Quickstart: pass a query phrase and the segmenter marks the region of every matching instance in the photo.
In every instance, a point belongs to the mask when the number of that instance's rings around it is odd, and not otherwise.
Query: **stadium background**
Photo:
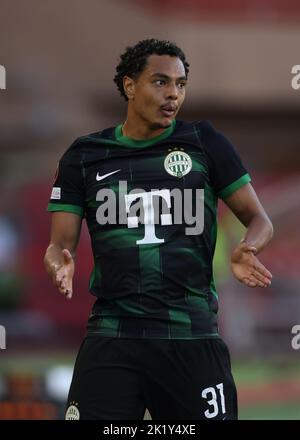
[[[292,326],[300,324],[299,265],[300,177],[300,91],[291,88],[291,67],[300,63],[300,2],[291,0],[228,0],[221,2],[205,0],[135,0],[54,0],[50,2],[2,0],[0,11],[0,64],[6,67],[8,88],[0,91],[0,324],[6,327],[6,349],[0,349],[0,419],[61,418],[75,355],[84,331],[92,299],[86,290],[92,265],[87,232],[83,230],[78,251],[74,298],[70,303],[57,293],[44,272],[42,261],[49,237],[50,215],[45,212],[56,164],[60,156],[76,137],[124,121],[125,106],[112,81],[118,57],[125,47],[143,38],[155,37],[174,40],[186,53],[191,69],[187,98],[180,116],[189,120],[209,119],[235,143],[252,176],[254,185],[274,223],[276,233],[272,243],[261,255],[261,259],[273,273],[273,285],[268,290],[248,289],[234,280],[229,271],[229,255],[231,247],[241,238],[243,229],[228,211],[220,204],[220,225],[215,267],[221,307],[220,322],[222,334],[231,351],[233,368],[239,392],[240,419],[300,419],[300,351],[292,348]]]

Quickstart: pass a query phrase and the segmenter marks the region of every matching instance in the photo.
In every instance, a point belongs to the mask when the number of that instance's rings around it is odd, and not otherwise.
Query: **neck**
[[[134,114],[128,109],[126,121],[124,123],[122,127],[122,131],[123,135],[134,140],[143,140],[150,139],[159,135],[165,131],[165,128],[159,128],[161,127],[154,128],[150,125],[148,121],[139,117],[135,114]]]

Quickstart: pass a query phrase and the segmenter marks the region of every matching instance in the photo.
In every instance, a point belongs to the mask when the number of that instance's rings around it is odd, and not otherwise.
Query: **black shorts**
[[[168,340],[111,338],[98,336],[86,336],[81,346],[76,361],[68,399],[66,419],[127,420],[142,420],[147,407],[153,420],[165,419],[174,420],[214,420],[237,419],[237,397],[235,384],[231,372],[230,356],[226,344],[220,339]]]

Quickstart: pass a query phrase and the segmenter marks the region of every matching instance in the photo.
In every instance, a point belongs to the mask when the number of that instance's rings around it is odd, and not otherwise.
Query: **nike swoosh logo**
[[[105,178],[117,172],[121,171],[121,169],[117,170],[116,170],[101,176],[100,177],[99,173],[97,173],[96,178],[97,181],[100,181]]]

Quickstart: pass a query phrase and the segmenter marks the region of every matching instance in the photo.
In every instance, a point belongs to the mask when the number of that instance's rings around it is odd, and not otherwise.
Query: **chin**
[[[172,120],[175,118],[165,118],[161,120],[154,123],[153,126],[156,128],[167,128],[171,126],[172,124]]]

